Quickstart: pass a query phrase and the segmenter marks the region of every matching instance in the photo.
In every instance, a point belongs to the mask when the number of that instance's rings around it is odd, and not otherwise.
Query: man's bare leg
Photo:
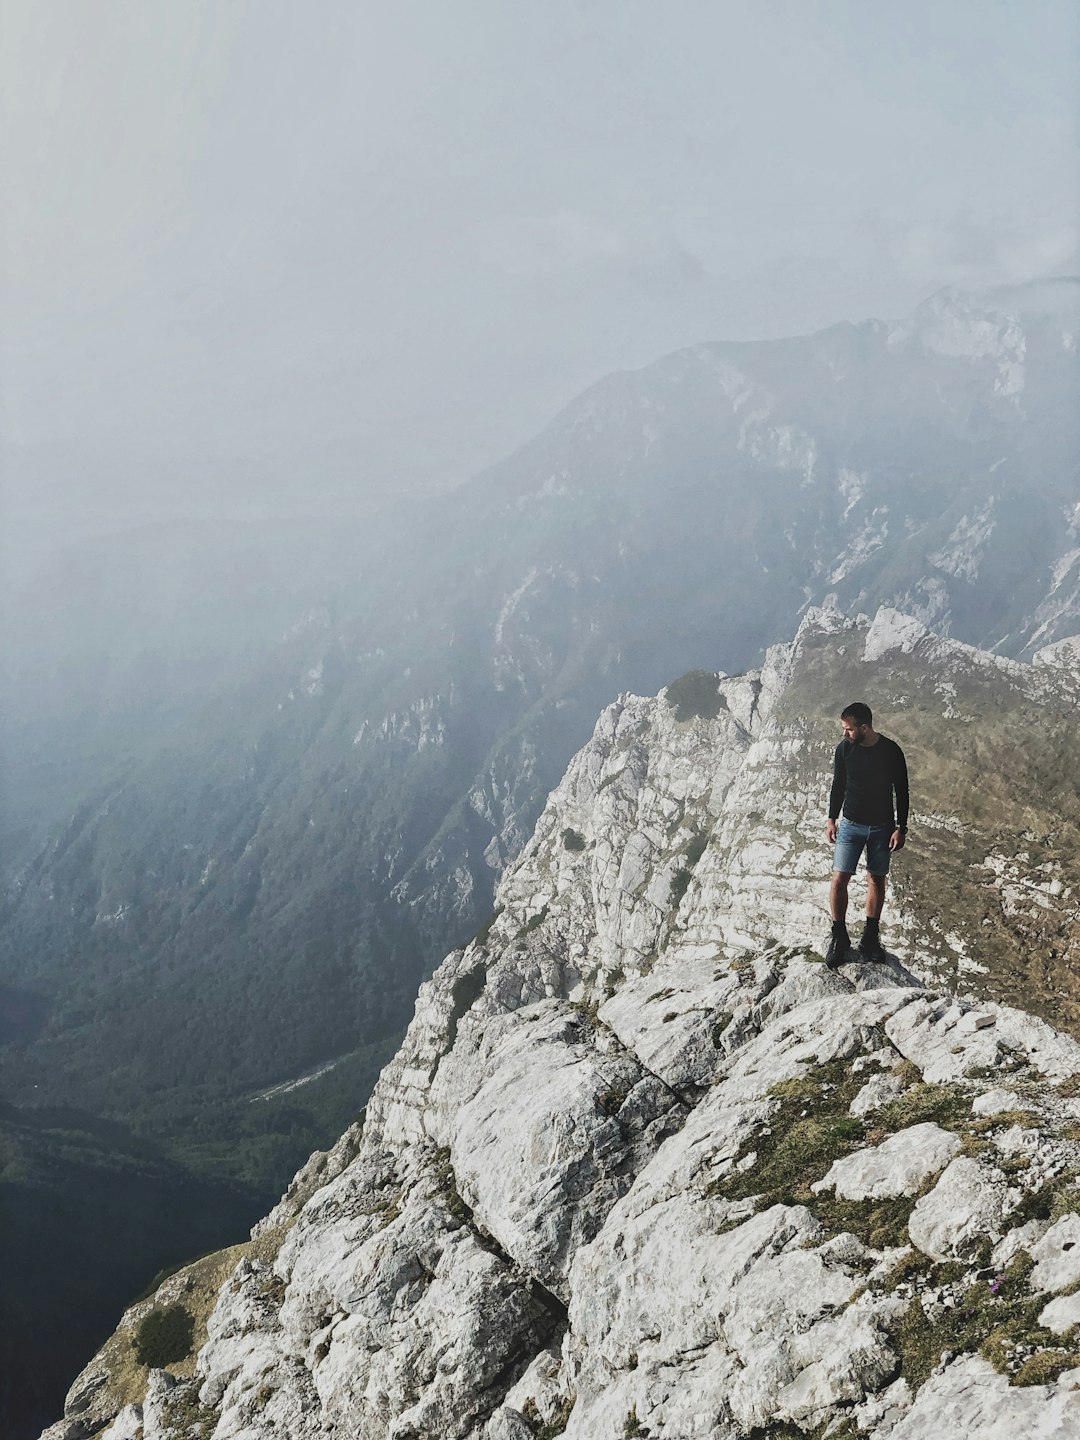
[[[850,944],[846,926],[846,916],[848,905],[848,884],[851,877],[849,873],[833,870],[830,888],[830,911],[832,919],[832,933],[825,957],[826,963],[830,969],[835,969],[846,959]]]
[[[848,886],[852,874],[839,871],[833,871],[830,889],[830,909],[831,917],[834,922],[846,921],[846,917],[848,906]]]
[[[866,903],[866,921],[864,933],[859,943],[858,950],[865,958],[877,962],[882,962],[887,958],[880,941],[879,920],[884,905],[886,890],[886,877],[882,875],[867,874],[868,885]]]
[[[867,918],[876,921],[880,919],[886,895],[886,876],[869,874],[866,904],[866,912]]]

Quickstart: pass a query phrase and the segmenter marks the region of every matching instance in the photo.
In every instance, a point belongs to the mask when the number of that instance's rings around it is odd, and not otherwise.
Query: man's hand
[[[903,848],[905,841],[905,832],[897,828],[890,837],[889,848],[891,852]]]
[[[830,844],[835,844],[837,836],[838,825],[835,819],[830,818],[827,822],[827,839]]]

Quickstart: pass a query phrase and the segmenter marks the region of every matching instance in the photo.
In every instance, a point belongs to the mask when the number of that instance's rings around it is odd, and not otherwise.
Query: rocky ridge
[[[110,1440],[342,1436],[479,1440],[628,1437],[779,1440],[798,1435],[931,1440],[947,1420],[955,1436],[1067,1437],[1080,1425],[1080,1043],[1022,1009],[943,990],[930,975],[951,953],[898,885],[892,911],[899,955],[882,967],[853,963],[832,974],[815,953],[828,860],[823,847],[764,855],[749,799],[787,794],[793,812],[820,833],[825,776],[801,776],[792,705],[829,654],[862,667],[868,688],[888,689],[920,649],[937,653],[936,675],[965,704],[965,673],[995,670],[1047,712],[1076,693],[1066,646],[1037,666],[1013,665],[940,639],[891,611],[857,622],[819,611],[752,676],[690,676],[652,700],[627,695],[607,709],[550,799],[520,860],[504,875],[493,919],[422,987],[406,1042],[380,1079],[361,1125],[303,1170],[219,1292],[196,1361],[154,1372],[121,1409],[104,1352],[78,1381],[51,1440],[103,1432]],[[1053,897],[1076,944],[1075,892],[1065,883]],[[802,833],[788,813],[772,817],[774,833]]]

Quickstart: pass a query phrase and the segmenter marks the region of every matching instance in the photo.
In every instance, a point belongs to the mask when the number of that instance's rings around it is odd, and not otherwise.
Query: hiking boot
[[[825,956],[825,964],[830,969],[835,969],[846,960],[850,942],[848,935],[844,932],[833,931]]]
[[[868,928],[859,941],[857,952],[860,959],[870,963],[886,963],[888,958],[886,953],[881,944],[880,936],[876,928],[872,930]]]

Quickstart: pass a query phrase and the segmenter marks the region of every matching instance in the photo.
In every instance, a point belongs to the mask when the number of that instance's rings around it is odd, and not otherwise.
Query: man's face
[[[866,735],[869,728],[867,724],[858,722],[848,716],[841,721],[845,738],[852,744],[860,744]]]

